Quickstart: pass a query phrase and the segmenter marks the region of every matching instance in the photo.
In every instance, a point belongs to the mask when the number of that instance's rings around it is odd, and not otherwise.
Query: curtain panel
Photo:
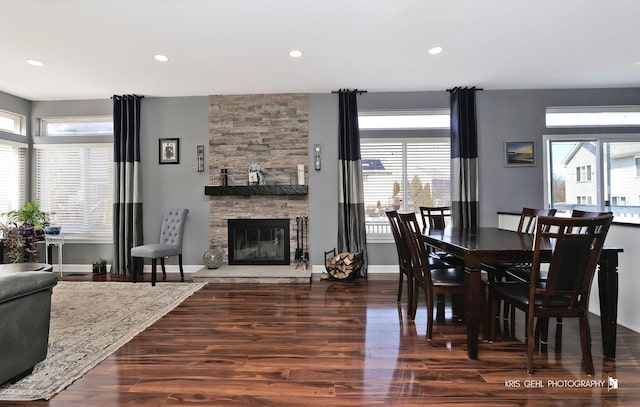
[[[360,147],[360,139],[358,121],[357,98],[360,91],[338,90],[339,100],[339,203],[338,226],[338,252],[363,253],[363,265],[359,273],[359,277],[366,277],[367,273],[366,234],[362,169]]]
[[[114,143],[114,183],[113,214],[113,257],[112,274],[124,274],[143,271],[133,269],[133,264],[130,252],[132,247],[143,244],[142,196],[140,172],[140,116],[142,96],[132,95],[113,95]]]
[[[451,201],[453,226],[460,228],[477,228],[479,224],[478,214],[479,210],[478,197],[478,149],[475,96],[476,88],[456,88],[450,90],[451,128],[451,172],[452,194]]]

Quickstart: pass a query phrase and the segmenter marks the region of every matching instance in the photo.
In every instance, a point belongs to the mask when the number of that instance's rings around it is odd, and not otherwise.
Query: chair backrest
[[[574,218],[595,217],[602,216],[608,214],[614,215],[613,214],[612,212],[600,212],[586,211],[575,209],[572,212],[571,217]]]
[[[389,220],[397,251],[400,264],[401,267],[408,267],[408,264],[410,264],[410,254],[408,250],[404,236],[402,234],[398,212],[394,210],[385,210],[385,213]]]
[[[427,248],[422,239],[422,235],[417,217],[415,213],[398,213],[400,226],[410,255],[413,273],[415,278],[430,285],[432,284],[429,260],[430,256]]]
[[[420,206],[419,208],[422,219],[424,226],[424,230],[428,228],[430,229],[441,230],[446,228],[447,219],[451,219],[451,206],[434,207],[430,207]]]
[[[187,215],[189,210],[185,208],[172,208],[165,211],[160,233],[160,243],[175,246],[182,247],[184,227]]]
[[[532,304],[535,295],[542,300],[542,307],[556,307],[561,306],[587,309],[591,285],[599,257],[613,217],[610,213],[595,217],[570,218],[539,216],[537,223],[532,268],[531,281],[538,281],[541,259],[541,249],[545,246],[552,244],[552,253],[548,268],[547,281],[543,288],[538,287],[533,283],[530,292],[530,299]]]
[[[537,217],[540,216],[555,216],[557,209],[537,209],[524,207],[521,213],[517,230],[518,233],[532,234],[535,230]]]

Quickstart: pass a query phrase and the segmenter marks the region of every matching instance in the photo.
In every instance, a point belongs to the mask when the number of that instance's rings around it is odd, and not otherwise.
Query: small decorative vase
[[[223,263],[224,255],[222,251],[217,247],[211,247],[204,253],[202,258],[205,266],[209,269],[216,269],[220,267]]]

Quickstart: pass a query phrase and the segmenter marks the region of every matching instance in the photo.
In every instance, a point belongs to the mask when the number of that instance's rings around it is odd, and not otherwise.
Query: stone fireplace
[[[306,94],[260,94],[255,95],[220,95],[210,96],[209,116],[209,152],[208,159],[209,185],[204,188],[210,200],[209,225],[209,243],[223,249],[233,265],[236,255],[232,261],[229,247],[228,222],[234,220],[288,220],[288,244],[281,247],[289,253],[284,255],[291,264],[296,246],[295,235],[295,219],[299,216],[308,216],[307,186],[291,186],[293,176],[297,171],[297,165],[304,164],[306,185],[309,157],[308,132],[308,98]],[[265,170],[265,186],[248,186],[248,168],[249,164],[260,164]],[[222,169],[227,169],[227,187],[221,186],[219,176]],[[266,251],[266,243],[259,243]]]

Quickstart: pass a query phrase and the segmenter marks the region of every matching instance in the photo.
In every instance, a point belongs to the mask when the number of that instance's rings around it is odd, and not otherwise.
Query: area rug
[[[14,384],[0,387],[0,400],[27,400],[48,399],[68,386],[119,348],[174,308],[204,285],[203,283],[157,283],[154,288],[149,283],[88,282],[60,282],[53,288],[50,334],[47,358],[36,366],[32,374]]]

